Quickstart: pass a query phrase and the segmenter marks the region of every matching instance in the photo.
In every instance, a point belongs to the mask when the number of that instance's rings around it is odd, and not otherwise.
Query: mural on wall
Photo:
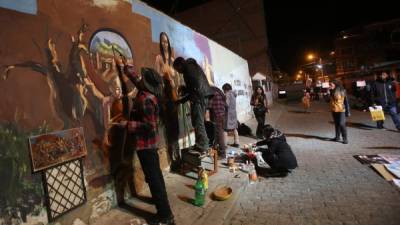
[[[133,0],[132,3],[132,11],[149,18],[151,22],[152,39],[155,43],[159,42],[159,34],[163,32],[167,33],[170,39],[170,44],[174,47],[175,55],[187,58],[194,58],[198,64],[202,66],[205,73],[210,83],[213,83],[214,80],[212,68],[213,61],[211,55],[211,50],[207,38],[169,17],[147,6],[143,3],[139,1]]]
[[[114,193],[111,172],[111,154],[120,147],[115,142],[121,141],[109,137],[111,132],[116,137],[118,132],[113,133],[111,123],[119,120],[125,104],[120,104],[123,97],[128,96],[131,100],[135,95],[134,86],[127,81],[128,93],[123,93],[123,82],[119,79],[116,58],[122,55],[139,70],[142,66],[158,68],[158,72],[164,76],[166,70],[171,78],[174,92],[179,92],[179,86],[184,84],[181,74],[175,72],[170,63],[166,63],[163,57],[173,59],[179,56],[186,58],[194,58],[203,69],[209,82],[221,88],[224,83],[230,83],[238,94],[237,103],[239,120],[245,121],[249,107],[251,84],[249,79],[247,62],[238,56],[202,35],[138,1],[113,1],[113,11],[106,5],[99,6],[94,1],[90,3],[80,0],[42,2],[38,5],[36,0],[18,0],[5,4],[0,0],[1,14],[0,24],[5,26],[12,17],[18,25],[0,33],[5,42],[0,48],[0,87],[11,86],[16,90],[7,89],[6,95],[0,95],[0,102],[9,105],[12,112],[16,111],[16,118],[23,116],[24,120],[17,120],[7,123],[13,114],[0,112],[0,179],[6,181],[1,187],[0,196],[0,204],[5,207],[0,209],[0,225],[4,220],[7,225],[13,220],[18,224],[25,222],[29,224],[48,223],[43,204],[43,193],[39,176],[30,174],[31,169],[28,146],[26,140],[31,136],[74,127],[83,127],[86,139],[87,155],[84,161],[85,173],[90,198],[95,198],[102,192]],[[177,109],[180,140],[181,148],[194,144],[194,138],[185,138],[192,130],[188,105],[179,105]],[[35,151],[41,154],[36,161],[35,170],[44,168],[66,152],[50,153]],[[106,212],[116,203],[105,197],[101,202],[101,214]],[[24,104],[32,108],[46,106],[35,114],[28,110],[19,112],[17,108]],[[44,89],[41,93],[27,98],[20,104],[20,97],[28,95],[27,90]],[[50,125],[45,122],[37,129],[31,130],[43,121],[38,114],[42,114],[46,121],[49,115],[54,118]],[[165,49],[159,35],[165,31],[168,43]],[[91,208],[94,203],[89,199],[85,206]],[[133,8],[123,8],[131,4]],[[39,81],[33,85],[28,82]],[[127,23],[121,25],[121,20]]]
[[[210,84],[214,85],[221,88],[224,83],[230,83],[236,91],[242,90],[244,94],[237,98],[237,104],[243,107],[237,109],[238,113],[238,120],[245,121],[251,118],[250,97],[251,94],[245,95],[246,92],[251,93],[251,89],[246,86],[251,84],[247,61],[237,55],[211,40],[176,21],[157,11],[150,8],[140,1],[132,0],[132,11],[149,18],[151,20],[152,40],[159,43],[159,34],[163,32],[167,33],[170,39],[170,43],[174,47],[175,55],[178,56],[194,58],[203,69]],[[243,81],[241,86],[236,86],[232,83],[234,79]]]
[[[119,34],[112,30],[100,30],[93,35],[90,42],[90,57],[92,65],[94,66],[95,74],[100,77],[101,80],[106,83],[109,90],[103,90],[102,92],[106,95],[111,93],[120,87],[120,83],[118,79],[118,74],[115,59],[115,54],[121,54],[127,59],[128,63],[132,63],[132,58],[133,58],[131,50],[126,40]]]
[[[44,134],[29,137],[30,151],[32,163],[32,168],[33,172],[35,172],[75,159],[83,157],[87,154],[85,141],[84,137],[83,128],[76,128]]]

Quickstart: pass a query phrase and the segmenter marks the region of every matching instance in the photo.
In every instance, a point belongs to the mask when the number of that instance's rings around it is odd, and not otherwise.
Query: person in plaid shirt
[[[158,137],[158,130],[157,123],[159,116],[159,111],[157,98],[162,94],[162,79],[155,70],[148,68],[141,68],[141,76],[134,73],[133,66],[124,66],[125,75],[134,83],[138,90],[137,96],[134,100],[131,112],[131,117],[129,121],[120,121],[119,126],[127,129],[132,135],[134,146],[131,148],[136,150],[140,162],[145,176],[145,179],[149,186],[153,201],[156,206],[159,222],[163,224],[175,224],[173,214],[170,207],[165,186],[165,184],[160,166],[159,156],[157,151]]]
[[[219,145],[218,154],[221,158],[225,158],[226,154],[226,147],[224,131],[225,123],[226,109],[227,107],[225,94],[218,87],[212,86],[211,89],[212,89],[214,93],[213,97],[209,100],[208,104],[208,108],[210,115],[210,120],[215,124],[216,128],[215,136],[216,142]]]

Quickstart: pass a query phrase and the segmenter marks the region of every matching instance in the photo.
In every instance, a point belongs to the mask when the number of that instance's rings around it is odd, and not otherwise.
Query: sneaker
[[[348,140],[343,140],[342,144],[343,143],[344,144],[348,144]]]

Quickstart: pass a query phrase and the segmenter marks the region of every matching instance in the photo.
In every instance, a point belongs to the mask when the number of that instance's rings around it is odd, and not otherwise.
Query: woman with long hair
[[[167,145],[168,152],[171,162],[170,169],[174,172],[178,170],[180,166],[181,162],[181,155],[179,147],[179,137],[180,133],[179,118],[179,114],[181,114],[181,107],[174,103],[178,98],[177,94],[177,90],[180,84],[179,74],[175,71],[172,65],[174,61],[172,49],[170,43],[168,36],[165,32],[160,32],[160,38],[159,43],[160,53],[156,56],[155,65],[155,69],[163,78],[164,88],[163,92],[163,96],[160,102],[162,106],[161,119],[165,127],[165,134]]]
[[[252,107],[253,105],[253,111],[256,118],[258,124],[257,126],[256,135],[259,139],[263,139],[263,129],[265,122],[265,116],[268,111],[268,106],[266,96],[262,87],[261,86],[257,86],[251,98],[251,102],[250,103]]]
[[[342,136],[343,140],[343,144],[348,144],[348,141],[346,125],[346,117],[350,116],[349,106],[346,95],[346,92],[343,86],[337,81],[331,81],[329,85],[330,85],[330,105],[334,122],[335,128],[335,137],[331,140],[339,142],[340,140],[340,136]]]

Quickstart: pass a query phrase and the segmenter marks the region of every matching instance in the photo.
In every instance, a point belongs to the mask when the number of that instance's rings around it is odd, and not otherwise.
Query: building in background
[[[396,19],[388,21],[375,23],[363,26],[356,27],[340,32],[335,40],[336,72],[337,78],[341,78],[347,87],[348,87],[357,80],[364,80],[373,79],[373,73],[383,70],[390,70],[393,74],[398,73],[400,66],[400,19]]]

